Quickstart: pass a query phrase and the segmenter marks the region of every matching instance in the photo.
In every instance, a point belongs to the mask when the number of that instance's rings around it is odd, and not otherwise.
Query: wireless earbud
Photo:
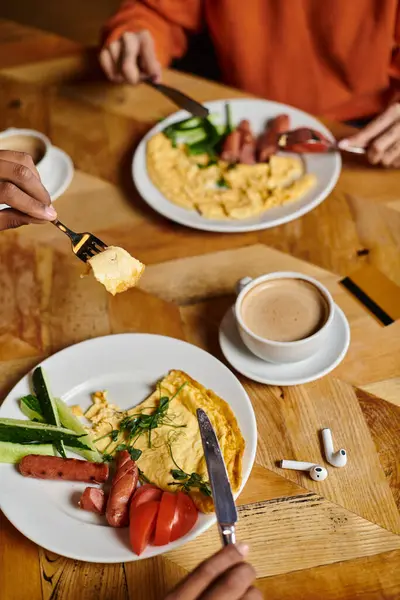
[[[335,452],[333,446],[333,442],[331,430],[328,428],[322,429],[322,438],[324,449],[325,455],[327,462],[336,467],[344,467],[347,462],[347,454],[344,449],[340,449]]]
[[[284,469],[288,469],[302,471],[308,471],[311,478],[315,481],[321,481],[325,480],[328,476],[328,471],[323,467],[319,465],[312,463],[299,461],[287,460],[282,460],[280,463],[280,467]]]

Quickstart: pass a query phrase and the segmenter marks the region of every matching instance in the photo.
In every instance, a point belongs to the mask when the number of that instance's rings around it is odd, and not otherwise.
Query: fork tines
[[[107,248],[107,245],[98,238],[93,235],[88,233],[84,233],[78,243],[73,246],[73,250],[77,257],[86,262],[95,255],[103,251]]]

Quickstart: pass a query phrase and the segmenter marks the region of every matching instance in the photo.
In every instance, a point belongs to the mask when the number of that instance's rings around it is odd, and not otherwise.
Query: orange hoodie
[[[358,118],[378,113],[397,97],[397,92],[400,88],[400,8],[398,0],[126,0],[106,25],[105,44],[109,44],[127,31],[149,30],[155,41],[157,56],[165,67],[175,58],[183,57],[187,47],[187,36],[207,27],[217,55],[224,83],[263,97],[293,105],[312,113],[342,120]]]

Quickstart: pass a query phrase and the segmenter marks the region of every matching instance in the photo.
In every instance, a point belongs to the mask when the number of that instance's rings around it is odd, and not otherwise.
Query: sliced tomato
[[[177,494],[177,502],[175,516],[171,534],[170,541],[174,541],[184,536],[192,529],[196,522],[198,517],[198,511],[193,501],[188,494],[179,491]]]
[[[131,501],[130,508],[130,513],[142,504],[151,501],[156,501],[160,500],[163,492],[155,486],[151,484],[145,484],[137,489]]]
[[[150,501],[139,506],[131,515],[130,523],[129,527],[130,541],[132,549],[135,554],[140,555],[145,549],[149,543],[154,531],[160,506],[160,502],[156,501]]]
[[[177,494],[168,492],[164,492],[161,499],[160,508],[157,519],[154,541],[154,545],[159,546],[165,545],[169,543],[177,505]]]

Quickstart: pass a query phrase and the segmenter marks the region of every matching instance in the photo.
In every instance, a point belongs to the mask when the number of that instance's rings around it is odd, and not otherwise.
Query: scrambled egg
[[[147,170],[152,181],[170,201],[184,208],[197,210],[202,216],[211,219],[242,219],[256,216],[273,207],[297,200],[312,188],[316,182],[316,177],[311,174],[304,174],[302,161],[296,157],[284,156],[272,156],[269,162],[252,165],[239,164],[233,167],[222,161],[203,169],[208,159],[207,155],[189,156],[185,151],[184,146],[173,147],[172,143],[162,132],[152,137],[147,144]],[[227,186],[222,188],[221,181]]]
[[[134,258],[125,250],[119,247],[110,246],[94,256],[88,261],[95,277],[98,281],[104,285],[107,291],[114,295],[135,286],[143,273],[145,267],[141,262]]]
[[[159,426],[152,430],[151,448],[148,433],[144,433],[134,442],[134,447],[141,450],[142,454],[137,461],[138,466],[149,481],[164,490],[171,491],[180,487],[168,484],[176,482],[170,471],[178,467],[188,474],[195,473],[201,476],[204,482],[208,482],[208,476],[196,413],[197,408],[203,408],[209,417],[216,432],[227,469],[233,492],[238,491],[242,478],[242,460],[245,444],[235,417],[228,404],[211,391],[207,389],[183,372],[173,370],[158,385],[156,391],[146,400],[139,405],[127,411],[120,411],[116,405],[110,404],[104,392],[96,392],[93,396],[93,404],[85,415],[93,424],[92,431],[94,439],[105,436],[96,443],[99,450],[113,453],[118,445],[124,442],[124,433],[120,434],[118,439],[113,441],[109,435],[112,430],[118,430],[123,418],[141,413],[152,414],[159,403],[161,397],[167,396],[170,400],[167,416]],[[213,511],[212,499],[193,488],[190,494],[199,510],[206,513]]]

